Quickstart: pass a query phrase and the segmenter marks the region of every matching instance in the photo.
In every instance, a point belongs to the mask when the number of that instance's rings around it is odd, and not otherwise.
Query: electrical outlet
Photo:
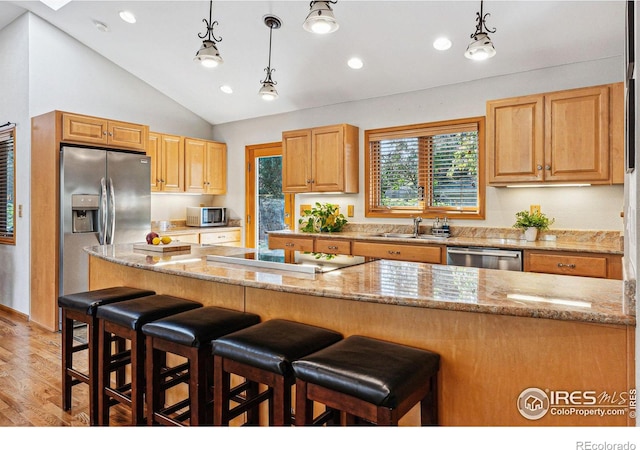
[[[305,215],[304,211],[307,210],[311,210],[311,205],[307,204],[301,204],[300,207],[300,216],[304,216]]]
[[[540,205],[530,205],[530,214],[539,214],[541,213],[541,209]]]
[[[347,208],[348,214],[347,212],[348,217],[353,217],[354,215],[354,205],[348,205]]]

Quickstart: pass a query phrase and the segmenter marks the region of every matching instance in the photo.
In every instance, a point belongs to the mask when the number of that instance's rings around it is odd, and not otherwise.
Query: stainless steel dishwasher
[[[447,247],[447,264],[449,265],[504,270],[519,271],[523,271],[522,250],[510,250],[497,248],[475,247]]]

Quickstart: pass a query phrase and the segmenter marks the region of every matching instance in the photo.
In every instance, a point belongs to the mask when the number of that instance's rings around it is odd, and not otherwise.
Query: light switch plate
[[[530,214],[538,214],[541,212],[541,208],[540,205],[530,205]]]

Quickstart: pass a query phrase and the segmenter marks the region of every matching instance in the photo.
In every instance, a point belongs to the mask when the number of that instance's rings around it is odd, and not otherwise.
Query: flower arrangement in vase
[[[555,219],[549,219],[545,214],[538,211],[530,212],[524,210],[516,213],[516,221],[513,227],[523,230],[527,241],[535,241],[537,238],[538,231],[545,231],[554,223]]]
[[[323,204],[316,202],[314,208],[303,211],[304,215],[298,222],[300,226],[300,231],[313,233],[324,232],[339,232],[347,222],[346,218],[339,212],[339,206],[334,204],[327,203]]]

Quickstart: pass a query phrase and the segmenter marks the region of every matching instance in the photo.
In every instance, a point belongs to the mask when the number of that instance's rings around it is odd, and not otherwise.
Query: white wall
[[[364,184],[364,156],[363,148],[364,130],[392,126],[485,115],[486,100],[623,81],[624,60],[620,57],[492,78],[484,80],[379,98],[340,104],[214,126],[214,139],[226,142],[228,146],[228,174],[240,174],[244,172],[244,150],[246,145],[280,141],[281,131],[340,123],[349,123],[360,127],[360,195],[328,196],[297,195],[296,203],[311,203],[317,200],[335,202],[343,206],[354,203],[355,215],[350,222],[392,222],[384,219],[365,219],[363,202]],[[602,187],[523,189],[487,188],[487,212],[485,221],[455,221],[462,225],[509,227],[515,220],[515,211],[529,208],[529,204],[540,204],[543,212],[556,219],[555,228],[576,229],[624,230],[620,213],[623,208],[623,186]],[[221,205],[244,205],[244,176],[228,176],[228,196],[216,199]],[[394,223],[408,223],[407,219],[396,219]],[[281,95],[286,95],[286,86],[281,86]]]
[[[0,304],[25,313],[29,312],[29,262],[28,258],[29,238],[29,177],[20,176],[29,170],[30,115],[28,109],[28,94],[29,82],[27,74],[29,69],[28,52],[28,31],[29,23],[26,16],[22,16],[0,31],[0,85],[3,86],[0,104],[0,123],[13,122],[17,124],[16,129],[15,152],[16,158],[15,165],[17,172],[15,179],[16,205],[25,205],[23,216],[16,218],[16,246],[0,245]]]
[[[29,220],[30,196],[30,118],[54,110],[61,110],[125,121],[147,124],[154,130],[207,139],[211,137],[211,125],[146,84],[36,16],[26,13],[0,32],[0,83],[5,87],[0,105],[0,122],[12,121],[18,123],[16,145],[16,203],[23,206],[23,217],[16,220],[17,246],[0,245],[0,303],[23,314],[29,314],[29,289],[30,275],[29,247],[30,225]],[[35,230],[50,234],[53,230]]]

